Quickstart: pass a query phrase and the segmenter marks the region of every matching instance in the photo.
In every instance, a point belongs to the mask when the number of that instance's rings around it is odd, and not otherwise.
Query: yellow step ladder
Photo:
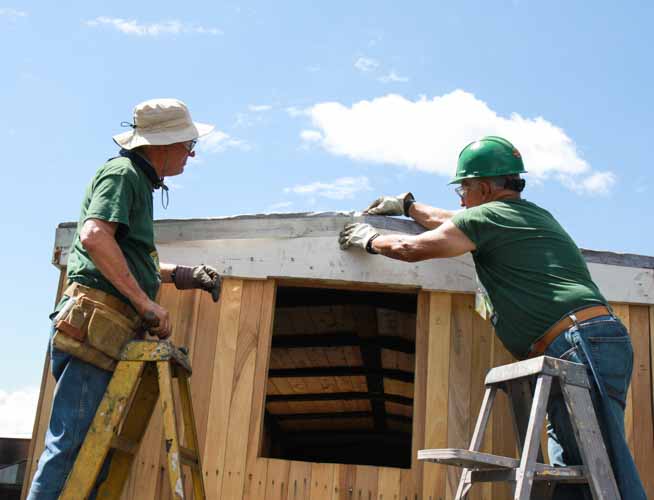
[[[88,497],[96,481],[109,450],[114,450],[107,478],[100,487],[97,495],[99,499],[119,499],[141,440],[158,399],[163,413],[163,427],[169,479],[173,498],[180,499],[186,498],[183,484],[182,465],[191,466],[194,500],[205,500],[205,494],[197,437],[191,399],[189,378],[192,370],[186,352],[173,346],[169,341],[146,341],[131,341],[123,350],[117,366],[60,496],[60,500],[75,500]],[[173,377],[178,380],[186,446],[182,446],[178,438],[176,414],[173,395]]]

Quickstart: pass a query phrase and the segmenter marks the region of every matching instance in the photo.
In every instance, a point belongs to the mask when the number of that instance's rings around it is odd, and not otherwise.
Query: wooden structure
[[[356,217],[351,214],[326,213],[247,216],[218,219],[157,221],[156,228],[160,260],[190,265],[200,262],[211,264],[226,276],[220,301],[215,305],[206,293],[178,291],[170,285],[162,286],[160,301],[174,317],[173,343],[188,346],[193,368],[191,384],[208,499],[259,499],[434,500],[454,497],[460,469],[416,461],[417,450],[428,448],[467,448],[484,394],[483,380],[489,368],[514,361],[493,334],[491,326],[474,312],[475,270],[469,257],[409,264],[339,249],[336,236],[346,222],[365,220],[384,232],[418,233],[421,229],[411,221],[379,217]],[[631,332],[635,352],[634,369],[626,416],[627,435],[649,495],[654,496],[653,378],[654,338],[654,257],[584,252],[593,277]],[[154,414],[134,464],[122,498],[157,499],[170,497],[160,416]],[[507,400],[500,393],[481,449],[498,455],[517,456]],[[54,385],[46,361],[28,468],[30,478],[43,445]],[[53,262],[64,271],[74,228],[72,222],[58,227]],[[498,499],[507,498],[506,484],[485,484],[472,491],[471,498]]]

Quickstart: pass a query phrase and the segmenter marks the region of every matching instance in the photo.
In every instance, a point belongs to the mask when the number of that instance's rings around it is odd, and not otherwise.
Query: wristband
[[[378,232],[370,238],[367,243],[365,249],[367,253],[375,255],[379,254],[379,252],[374,250],[372,246],[372,244],[373,240],[380,236]]]
[[[410,217],[409,212],[411,206],[415,203],[415,199],[413,194],[410,192],[405,195],[403,202],[403,208],[404,216],[409,217]]]

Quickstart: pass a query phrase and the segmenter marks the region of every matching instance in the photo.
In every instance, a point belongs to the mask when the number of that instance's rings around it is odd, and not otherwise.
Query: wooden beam
[[[326,401],[364,400],[378,400],[387,401],[409,406],[413,406],[413,399],[407,397],[391,394],[363,392],[342,392],[338,393],[311,393],[289,394],[268,395],[266,400],[269,402]]]
[[[272,348],[288,348],[321,347],[361,346],[370,345],[382,348],[411,354],[415,353],[415,343],[399,336],[379,336],[372,338],[361,338],[353,332],[349,331],[347,332],[341,332],[325,334],[305,334],[283,335],[274,335],[272,341]]]
[[[367,342],[360,347],[363,364],[367,371],[365,376],[368,392],[373,393],[384,393],[384,383],[383,376],[378,375],[382,367],[381,350],[378,346]],[[367,340],[379,338],[378,331],[377,311],[375,306],[371,306],[361,308],[356,312],[355,319],[357,332],[360,337]],[[380,432],[386,431],[387,427],[385,415],[386,413],[384,400],[372,399],[371,402],[375,431]],[[415,313],[415,297],[407,296],[413,299]]]
[[[354,411],[350,412],[335,412],[313,413],[272,414],[268,413],[268,415],[277,419],[277,421],[302,420],[342,419],[371,418],[373,417],[373,413],[369,411]],[[413,418],[403,415],[390,413],[386,413],[386,418],[407,423],[411,423]]]
[[[268,378],[292,378],[315,377],[339,377],[372,375],[410,383],[414,382],[414,374],[411,372],[397,369],[381,368],[371,368],[364,366],[328,366],[324,367],[296,368],[284,368],[270,369],[268,373]]]
[[[288,442],[294,442],[298,441],[315,443],[326,443],[332,445],[337,445],[341,443],[362,442],[377,442],[403,444],[411,442],[411,434],[404,432],[384,431],[386,432],[364,431],[353,431],[347,430],[329,431],[322,430],[318,431],[310,431],[288,432],[285,437]]]

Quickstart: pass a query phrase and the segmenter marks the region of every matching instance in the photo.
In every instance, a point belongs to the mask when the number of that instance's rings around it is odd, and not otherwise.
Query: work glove
[[[209,266],[202,265],[192,267],[184,266],[176,266],[173,278],[174,283],[177,289],[200,289],[210,293],[214,302],[218,301],[220,295],[221,285],[221,278],[215,269]]]
[[[339,235],[339,242],[341,250],[345,250],[353,246],[362,248],[370,253],[378,253],[373,251],[369,245],[373,239],[380,235],[371,225],[364,223],[352,223],[346,225]]]
[[[412,193],[408,192],[397,196],[382,196],[373,201],[367,209],[362,213],[372,215],[393,215],[397,216],[402,215],[408,216],[408,210],[410,206],[415,200]]]

